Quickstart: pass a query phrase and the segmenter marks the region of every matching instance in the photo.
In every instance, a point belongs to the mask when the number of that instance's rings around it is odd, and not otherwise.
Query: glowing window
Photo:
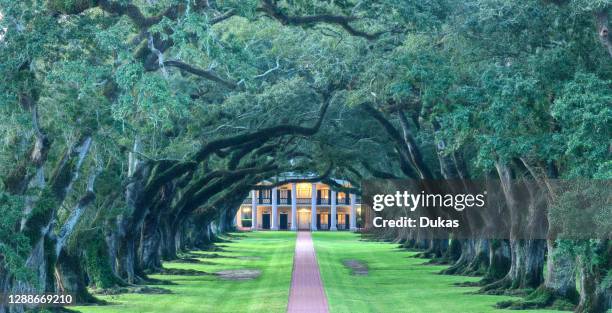
[[[296,185],[297,197],[298,198],[310,198],[311,196],[311,188],[312,190],[311,184],[305,183],[300,183]]]

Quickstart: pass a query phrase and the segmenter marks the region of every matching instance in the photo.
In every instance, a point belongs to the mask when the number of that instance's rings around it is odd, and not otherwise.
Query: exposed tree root
[[[498,302],[495,306],[498,308],[519,310],[549,308],[559,310],[574,310],[577,299],[571,299],[559,297],[550,289],[541,286],[523,299]]]
[[[446,265],[451,263],[451,260],[447,257],[442,257],[438,258],[432,258],[428,261],[423,264],[430,265]]]
[[[482,286],[481,280],[477,281],[472,281],[460,282],[453,284],[454,286],[461,287],[478,287]]]
[[[484,286],[476,293],[489,294],[493,294],[495,295],[502,294],[506,291],[511,287],[512,283],[511,279],[509,277],[505,277],[497,281]]]
[[[473,261],[471,262],[466,262],[458,263],[452,266],[447,269],[441,271],[440,274],[445,275],[450,275],[473,276],[481,276],[485,274],[486,270],[486,265],[479,261]]]
[[[507,276],[503,278],[492,283],[486,285],[479,290],[474,293],[478,294],[499,295],[522,296],[527,296],[534,290],[530,288],[522,288],[519,286],[515,286],[515,285],[510,277]]]
[[[143,281],[142,285],[146,284],[147,285],[175,285],[177,284],[173,282],[168,280],[164,280],[151,278],[147,278],[147,279]],[[137,285],[134,287],[143,287],[138,285]]]
[[[468,260],[465,258],[460,258],[457,262],[448,268],[441,271],[440,274],[445,275],[462,275],[469,264]]]
[[[463,287],[482,287],[490,284],[496,281],[496,279],[491,278],[487,276],[486,276],[481,279],[477,281],[469,281],[457,283],[453,284],[456,286]]]

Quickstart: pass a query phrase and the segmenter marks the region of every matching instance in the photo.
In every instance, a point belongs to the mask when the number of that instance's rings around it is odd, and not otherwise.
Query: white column
[[[292,183],[291,186],[291,230],[296,231],[297,229],[297,206],[296,183]]]
[[[272,189],[272,209],[271,226],[271,230],[277,230],[279,229],[278,220],[279,219],[278,212],[277,190],[277,189],[278,188],[274,187]]]
[[[331,193],[331,221],[330,230],[332,231],[336,231],[337,229],[337,220],[336,216],[337,212],[337,195],[336,191],[332,190]]]
[[[316,232],[317,228],[317,205],[316,200],[317,202],[317,196],[316,183],[312,183],[311,198],[311,230]]]
[[[256,190],[252,190],[251,193],[251,198],[252,198],[251,202],[252,222],[252,227],[251,225],[252,230],[257,230],[257,205]]]
[[[350,229],[351,231],[355,231],[357,230],[356,225],[356,195],[354,194],[350,194]]]

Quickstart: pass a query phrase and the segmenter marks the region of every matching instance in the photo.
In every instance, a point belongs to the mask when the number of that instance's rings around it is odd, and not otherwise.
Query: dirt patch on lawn
[[[170,294],[173,292],[167,289],[158,287],[140,286],[134,287],[120,287],[116,288],[102,289],[95,290],[91,293],[98,295],[114,295],[130,293],[145,294]]]
[[[353,275],[365,276],[368,275],[368,270],[367,265],[363,262],[358,260],[352,259],[348,259],[350,260],[344,260],[343,263],[344,266],[351,269]]]
[[[210,275],[209,273],[192,269],[181,269],[169,268],[165,268],[161,270],[160,270],[158,274],[163,275],[168,275],[187,276],[199,276]]]
[[[261,270],[255,269],[238,269],[234,270],[225,270],[217,272],[214,274],[225,280],[249,280],[257,278],[261,275]]]

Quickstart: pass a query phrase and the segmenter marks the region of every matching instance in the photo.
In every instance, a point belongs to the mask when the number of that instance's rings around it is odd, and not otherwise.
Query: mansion
[[[251,191],[237,212],[235,222],[238,229],[267,230],[332,230],[357,230],[361,210],[360,199],[357,195],[334,191],[329,185],[318,182],[314,183],[300,181],[275,186],[268,182],[260,183],[255,190]]]

